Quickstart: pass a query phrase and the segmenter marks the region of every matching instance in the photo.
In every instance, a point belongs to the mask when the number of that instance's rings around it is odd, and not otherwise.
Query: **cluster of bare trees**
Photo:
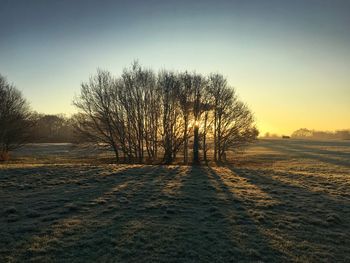
[[[258,132],[255,127],[252,114],[244,103],[238,100],[234,89],[228,86],[226,79],[221,74],[211,74],[205,77],[199,74],[186,72],[178,73],[164,70],[158,73],[141,67],[138,63],[134,63],[131,68],[125,69],[120,77],[113,77],[109,72],[99,70],[95,76],[90,78],[89,82],[82,84],[80,95],[74,101],[75,106],[79,109],[79,113],[68,119],[63,116],[34,114],[30,109],[27,102],[16,88],[0,75],[0,159],[6,159],[9,151],[21,146],[27,142],[44,142],[73,140],[73,126],[81,137],[77,140],[104,144],[112,148],[118,161],[131,162],[154,162],[161,160],[166,163],[171,163],[180,155],[185,163],[199,163],[200,159],[207,162],[211,153],[215,161],[225,161],[227,151],[237,149],[256,139]]]
[[[80,94],[74,101],[75,106],[79,109],[79,113],[75,117],[76,128],[85,139],[94,142],[103,143],[110,146],[114,151],[117,161],[134,162],[153,162],[161,158],[165,163],[172,163],[181,152],[184,164],[190,162],[189,153],[192,152],[192,163],[200,163],[200,152],[203,161],[207,162],[209,151],[213,153],[213,158],[216,162],[225,160],[227,151],[237,149],[256,139],[258,132],[254,124],[253,116],[247,106],[238,99],[234,89],[228,86],[226,78],[219,74],[211,74],[207,76],[189,72],[177,73],[163,70],[157,73],[149,69],[142,68],[138,63],[134,63],[129,69],[125,69],[120,77],[113,77],[109,72],[100,70],[87,82],[82,84]]]
[[[19,91],[2,76],[0,74],[0,160],[4,160],[8,159],[8,152],[22,145],[27,141],[30,134],[30,128],[32,124],[32,115],[29,106],[27,102],[23,97],[20,91]]]

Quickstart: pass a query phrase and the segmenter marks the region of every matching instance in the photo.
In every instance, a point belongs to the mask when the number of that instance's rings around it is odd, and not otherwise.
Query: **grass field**
[[[1,204],[0,235],[0,262],[350,262],[350,142],[329,142],[282,140],[261,140],[242,154],[235,157],[232,164],[223,166],[139,165],[114,165],[96,161],[89,164],[96,156],[103,156],[101,151],[71,148],[69,144],[29,146],[13,154],[13,161],[0,165],[0,200]]]

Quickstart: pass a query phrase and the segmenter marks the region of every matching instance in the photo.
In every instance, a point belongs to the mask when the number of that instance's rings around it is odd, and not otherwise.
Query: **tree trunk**
[[[199,126],[196,124],[194,128],[194,135],[193,152],[193,164],[198,164],[200,163],[199,158]]]
[[[208,112],[205,113],[204,122],[204,127],[203,131],[204,129],[203,136],[203,158],[206,164],[208,163],[207,156],[206,140],[207,126]]]
[[[0,154],[0,161],[5,161],[9,160],[10,156],[9,157],[9,152],[5,150],[6,151],[1,151]]]
[[[115,154],[116,160],[118,163],[119,161],[119,157],[118,148],[115,142],[113,140],[112,145],[113,143],[113,149]]]
[[[214,160],[216,163],[217,159],[217,114],[215,111],[214,120]],[[215,110],[216,112],[216,109]]]
[[[188,119],[189,118],[185,117],[184,126],[185,124],[184,131],[184,138],[183,136],[184,144],[184,153],[183,151],[184,157],[184,164],[187,164],[188,162],[188,136],[187,132],[188,126],[187,128],[188,124]]]

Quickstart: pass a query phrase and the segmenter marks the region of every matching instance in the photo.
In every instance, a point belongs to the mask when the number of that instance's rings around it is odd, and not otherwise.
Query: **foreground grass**
[[[0,241],[0,262],[197,262],[350,262],[350,188],[348,155],[349,147],[334,149],[302,144],[262,142],[248,152],[233,165],[203,167],[175,166],[84,164],[11,164],[0,166],[0,198],[1,202]]]

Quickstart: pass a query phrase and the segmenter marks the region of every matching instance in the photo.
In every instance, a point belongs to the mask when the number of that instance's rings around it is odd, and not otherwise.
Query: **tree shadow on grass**
[[[115,259],[134,262],[237,262],[249,262],[262,260],[270,262],[279,262],[283,255],[270,247],[242,205],[222,183],[219,176],[212,170],[200,167],[182,167],[180,171],[178,167],[173,174],[166,172],[167,175],[154,175],[153,182],[143,189],[141,195],[147,197],[133,200],[131,206],[145,208],[137,214],[130,212],[123,220],[118,220],[118,224],[108,225],[107,228],[114,229],[116,246]],[[175,191],[169,191],[169,185],[174,187]],[[146,182],[151,180],[146,178]]]
[[[179,173],[179,167],[153,166],[143,166],[137,168],[125,170],[120,180],[116,179],[110,187],[100,189],[100,195],[92,200],[99,205],[93,205],[87,210],[71,216],[69,220],[78,220],[76,226],[73,221],[73,228],[65,227],[67,222],[63,221],[63,231],[59,232],[55,228],[51,230],[51,239],[57,241],[46,247],[45,257],[54,258],[59,255],[59,261],[79,261],[90,262],[103,261],[142,262],[162,259],[166,259],[168,255],[159,251],[163,242],[163,236],[168,233],[163,230],[164,234],[160,235],[162,229],[167,230],[164,226],[170,227],[167,216],[173,213],[172,197],[162,191],[163,187]]]
[[[276,234],[271,237],[278,236],[287,241],[289,253],[294,257],[294,260],[301,259],[314,261],[322,259],[329,262],[339,262],[345,259],[350,260],[350,251],[349,247],[350,243],[347,237],[350,233],[347,226],[350,224],[350,200],[343,198],[335,198],[319,192],[313,192],[304,187],[292,183],[293,181],[286,183],[285,179],[289,177],[288,173],[281,173],[270,170],[265,171],[227,166],[232,172],[264,190],[267,193],[274,199],[278,201],[279,204],[264,210],[271,224],[269,227],[272,232]]]
[[[283,258],[283,254],[270,247],[267,241],[259,232],[258,228],[245,210],[243,205],[229,190],[222,182],[219,175],[209,168],[193,166],[176,178],[178,189],[172,192],[166,201],[162,195],[158,195],[158,201],[161,211],[153,210],[149,213],[141,215],[143,225],[139,225],[138,231],[144,231],[144,238],[148,240],[147,244],[141,245],[141,250],[135,249],[131,261],[136,262],[146,261],[165,262],[250,262],[258,261],[277,262]],[[128,243],[129,247],[135,247],[135,243]],[[149,252],[140,255],[145,250]],[[284,262],[289,260],[284,257]],[[153,189],[156,193],[159,189]]]
[[[100,197],[109,196],[111,203],[119,202],[116,200],[123,200],[121,204],[113,206],[110,210],[108,207],[88,220],[84,228],[84,233],[80,233],[76,243],[71,245],[65,253],[67,259],[71,259],[73,255],[85,261],[149,262],[162,260],[165,262],[171,255],[167,254],[165,245],[171,240],[169,235],[175,231],[169,220],[176,210],[176,202],[174,198],[163,190],[165,185],[171,182],[180,172],[179,167],[153,166],[157,168],[151,172],[144,173],[141,168],[139,177],[133,178],[128,177],[127,186],[112,193],[106,192]],[[77,244],[79,247],[78,251],[76,248]],[[68,240],[65,236],[63,240]]]
[[[12,199],[7,199],[9,208],[14,207],[15,211],[10,215],[3,218],[4,234],[1,240],[5,244],[7,249],[1,253],[3,257],[8,259],[27,260],[37,258],[40,262],[54,259],[60,254],[64,255],[70,246],[77,248],[75,241],[86,229],[85,218],[89,218],[89,223],[98,223],[108,217],[104,210],[112,210],[124,204],[127,196],[134,194],[129,191],[111,198],[114,192],[113,188],[131,180],[138,183],[130,188],[136,192],[142,182],[138,182],[135,178],[147,174],[152,175],[162,168],[155,166],[137,166],[105,173],[103,169],[87,167],[78,171],[68,167],[67,170],[49,168],[28,170],[24,173],[34,181],[26,181],[27,187],[19,195]],[[19,171],[11,170],[10,172],[18,175]],[[62,241],[67,236],[69,237],[67,242]],[[16,220],[8,220],[17,215]],[[14,184],[19,180],[24,180],[16,178]],[[110,194],[107,196],[103,196],[105,192]],[[34,179],[36,175],[41,180]],[[3,213],[8,213],[6,208]],[[102,217],[100,213],[105,213]],[[24,176],[20,173],[19,177]]]
[[[220,183],[220,177],[206,168],[178,166],[139,166],[100,176],[103,171],[91,171],[91,176],[77,176],[74,187],[68,192],[64,192],[64,188],[60,188],[61,196],[58,191],[44,197],[50,201],[55,202],[63,196],[71,206],[46,210],[44,217],[54,216],[45,223],[42,223],[42,216],[33,219],[37,225],[35,231],[25,234],[17,232],[17,237],[23,241],[11,243],[13,250],[11,254],[13,261],[30,261],[45,262],[49,261],[66,262],[94,262],[98,261],[141,262],[230,262],[239,261],[248,262],[260,260],[278,261],[280,255],[269,247],[244,209],[243,205],[229,193],[229,189]],[[28,202],[36,200],[30,198]]]
[[[260,230],[264,223],[254,219],[247,208],[247,204],[241,200],[225,182],[222,175],[217,173],[213,168],[208,167],[207,175],[209,180],[213,187],[216,194],[220,201],[218,205],[222,214],[227,222],[227,228],[223,229],[230,237],[235,242],[238,249],[241,253],[237,255],[238,261],[245,261],[250,262],[256,260],[261,260],[264,262],[282,262],[280,261],[288,262],[288,259],[285,254],[277,250],[270,245],[268,238],[263,235]]]
[[[305,152],[318,155],[330,155],[339,158],[347,159],[350,160],[350,153],[348,152],[331,150],[319,148],[311,147],[309,147],[309,144],[305,143],[307,144],[292,144],[292,148],[295,149]],[[323,147],[323,145],[317,145],[315,146],[322,147]]]
[[[350,169],[350,155],[347,153],[337,152],[319,149],[310,148],[292,143],[290,143],[283,145],[270,143],[268,144],[264,144],[265,147],[271,149],[278,151],[287,155],[292,156],[296,158],[304,158],[316,160],[322,162],[329,164],[342,166]]]
[[[314,228],[325,227],[313,221],[318,216],[306,210],[320,200],[307,190],[289,186],[284,183],[253,170],[230,168],[239,178],[243,178],[278,201],[279,205],[268,208],[262,208],[250,200],[241,198],[227,182],[219,170],[207,167],[169,166],[144,166],[138,165],[114,171],[98,167],[73,171],[68,167],[62,173],[72,172],[59,179],[49,180],[46,185],[54,183],[51,194],[44,184],[40,186],[44,196],[30,194],[21,196],[16,202],[25,201],[26,205],[39,200],[47,199],[44,204],[38,205],[38,209],[54,203],[52,208],[46,207],[45,214],[28,220],[34,230],[25,232],[17,231],[28,223],[5,223],[8,229],[2,229],[11,236],[15,232],[16,241],[12,240],[7,248],[1,251],[5,260],[9,254],[13,261],[60,262],[190,262],[250,262],[255,261],[272,262],[291,261],[286,252],[275,248],[276,240],[266,235],[266,231],[275,231],[294,246],[290,253],[307,255],[306,259],[312,259],[311,253],[319,251],[311,248],[305,253],[298,244],[303,240],[309,240],[307,235],[313,234],[320,238],[322,232],[314,234]],[[326,210],[332,212],[334,207],[338,207],[336,200],[324,197],[321,201],[332,208]],[[263,212],[266,220],[260,221],[252,216],[252,211]],[[333,230],[326,233],[326,237],[330,238],[342,229],[329,225]],[[341,243],[337,251],[341,252],[345,245]],[[345,210],[340,216],[346,216]],[[324,257],[330,259],[330,254]],[[10,225],[17,224],[16,228]],[[332,241],[327,239],[326,244]]]

